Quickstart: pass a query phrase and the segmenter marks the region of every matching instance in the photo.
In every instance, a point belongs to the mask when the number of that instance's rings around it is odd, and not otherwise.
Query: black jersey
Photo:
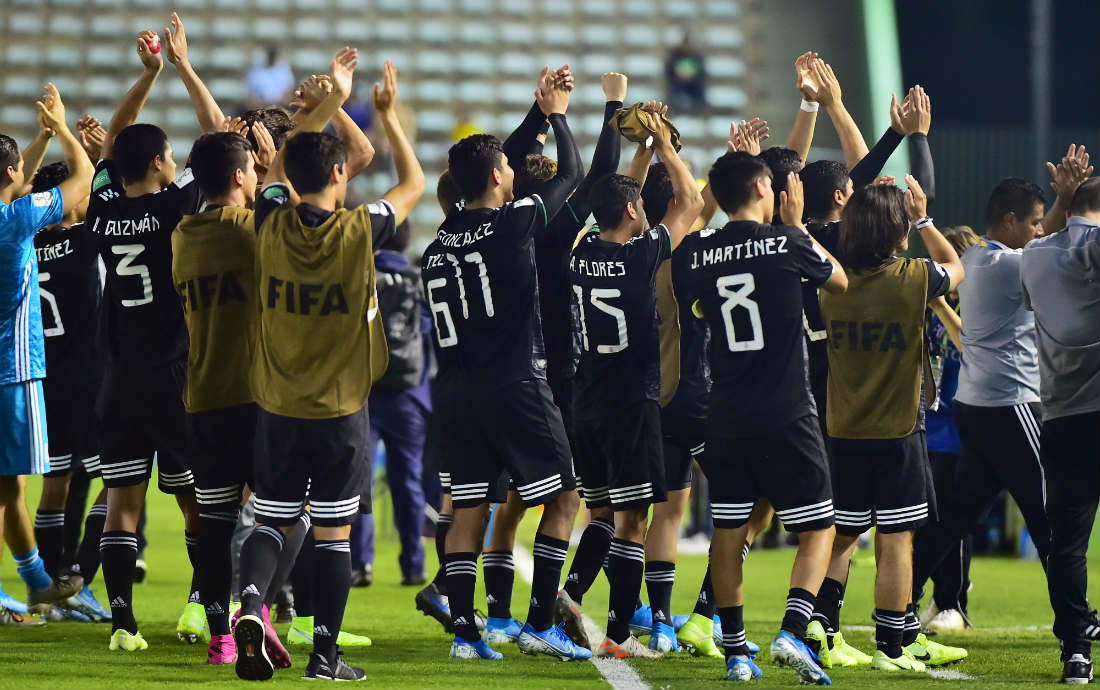
[[[462,209],[452,212],[444,221],[435,240],[425,249],[421,264],[424,293],[432,313],[433,330],[440,358],[436,384],[444,395],[473,388],[491,390],[522,379],[545,378],[546,362],[540,317],[533,242],[534,233],[546,231],[546,210],[541,197],[534,195],[496,208]]]
[[[682,245],[672,254],[671,263],[672,284],[680,316],[679,381],[674,397],[662,410],[663,415],[699,418],[707,418],[711,382],[707,353],[710,337],[710,330],[706,321],[692,317],[692,307],[694,299],[691,293],[690,280],[691,253]]]
[[[809,380],[812,391],[825,391],[828,374],[827,333],[818,298],[818,287],[804,277],[802,284],[804,321],[803,323],[809,361]],[[807,230],[825,249],[835,255],[839,225],[838,221],[827,223],[807,223]]]
[[[788,226],[776,226],[746,221],[735,221],[718,230],[708,228],[688,236],[681,247],[690,253],[691,289],[698,302],[696,306],[711,327],[709,358],[713,381],[710,402],[710,417],[729,433],[750,435],[773,430],[815,410],[808,388],[806,354],[804,342],[801,279],[806,278],[815,289],[828,280],[834,268],[803,230]]]
[[[159,192],[138,197],[127,197],[120,176],[111,160],[105,159],[98,164],[93,182],[86,223],[98,237],[100,254],[106,267],[103,314],[104,336],[108,360],[133,366],[158,365],[185,357],[188,349],[188,338],[180,302],[173,283],[171,234],[183,216],[196,213],[202,204],[202,196],[189,168],[182,171],[174,183]]]
[[[97,339],[102,291],[97,238],[83,222],[72,226],[52,225],[42,229],[35,237],[34,242],[38,260],[40,293],[48,377],[52,380],[60,378],[86,380],[96,375],[100,368]]]
[[[589,419],[602,416],[622,405],[660,399],[660,355],[655,283],[658,266],[671,255],[671,238],[665,225],[659,225],[623,244],[603,240],[595,228],[581,240],[570,256],[569,273],[573,294],[572,309],[573,329],[579,336],[580,350],[573,384],[575,417]]]

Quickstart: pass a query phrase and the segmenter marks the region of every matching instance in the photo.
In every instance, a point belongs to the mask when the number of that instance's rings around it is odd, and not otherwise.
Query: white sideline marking
[[[591,662],[613,690],[651,690],[650,686],[641,677],[630,665],[620,660],[592,657]],[[516,570],[524,581],[530,584],[533,578],[533,560],[529,551],[524,547],[517,544],[514,548],[514,562]],[[583,622],[590,640],[599,640],[603,638],[604,632],[587,615],[583,615]]]

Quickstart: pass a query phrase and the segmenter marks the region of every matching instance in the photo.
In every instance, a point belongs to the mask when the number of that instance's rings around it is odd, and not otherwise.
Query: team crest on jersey
[[[31,202],[34,207],[48,207],[53,201],[53,191],[45,191],[43,192],[35,193],[31,195]]]
[[[285,203],[287,199],[284,188],[278,185],[273,185],[263,189],[262,194],[263,198],[281,203]]]
[[[102,169],[97,173],[93,179],[92,191],[96,191],[110,183],[110,175],[107,169]]]

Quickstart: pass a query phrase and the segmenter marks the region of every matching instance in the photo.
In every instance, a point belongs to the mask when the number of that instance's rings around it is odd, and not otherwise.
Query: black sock
[[[724,651],[727,658],[736,655],[748,656],[749,652],[746,642],[746,636],[743,619],[743,606],[734,606],[732,607],[718,607],[717,611],[722,625]]]
[[[785,614],[782,622],[781,629],[790,633],[801,640],[805,638],[806,629],[813,611],[816,597],[808,591],[800,588],[790,588],[788,595]]]
[[[453,521],[453,516],[450,514],[443,514],[441,513],[436,524],[435,548],[439,565],[433,582],[442,595],[446,595],[446,575],[444,565],[446,561],[446,553],[445,548],[446,536]]]
[[[257,525],[242,547],[240,561],[241,615],[250,615],[261,617],[264,596],[278,562],[284,543],[284,537],[278,528],[268,525]]]
[[[671,596],[675,578],[676,567],[675,563],[663,561],[650,561],[645,564],[645,580],[652,612],[652,619],[654,623],[660,623],[671,624]]]
[[[476,583],[476,555],[471,552],[455,552],[446,555],[445,564],[449,604],[455,635],[471,642],[481,639],[474,617],[474,591]]]
[[[582,534],[566,579],[564,589],[571,599],[579,604],[606,563],[606,559],[614,534],[614,522],[597,517],[588,524]]]
[[[273,605],[276,597],[288,580],[297,561],[307,536],[312,530],[311,518],[308,512],[303,512],[289,534],[285,535],[284,548],[280,555],[279,562],[268,588],[264,602],[270,609]]]
[[[95,504],[90,508],[84,523],[83,537],[79,545],[76,561],[73,566],[73,571],[82,576],[86,585],[91,584],[99,570],[101,561],[100,546],[100,539],[102,535],[107,512],[107,504]]]
[[[337,652],[337,640],[344,614],[350,589],[351,567],[350,543],[347,539],[339,540],[318,540],[315,543],[314,601],[315,607],[313,652],[325,656],[330,664],[336,662]]]
[[[199,518],[197,565],[194,571],[200,575],[199,590],[209,626],[212,635],[226,635],[230,633],[229,618],[229,604],[232,582],[231,542],[237,519],[237,509],[232,510],[201,512]]]
[[[313,588],[315,565],[315,540],[310,529],[306,534],[290,577],[295,598],[295,615],[299,617],[309,617],[314,615],[314,601]]]
[[[623,643],[630,635],[629,622],[636,608],[643,577],[644,563],[644,544],[614,538],[610,546],[609,575],[611,581],[607,630],[607,637],[617,643]]]
[[[535,538],[533,550],[533,573],[530,604],[527,621],[535,630],[542,631],[550,628],[553,622],[554,609],[561,578],[561,574],[567,555],[569,545],[568,541],[558,539],[538,532]]]
[[[921,630],[921,626],[917,614],[917,608],[915,604],[910,604],[907,608],[905,620],[905,625],[902,638],[902,645],[907,646],[914,643]]]
[[[709,619],[712,619],[716,612],[713,587],[712,583],[709,562],[708,564],[693,613]]]
[[[898,658],[902,653],[902,641],[905,624],[906,611],[892,611],[876,608],[875,611],[877,648],[882,651],[890,658]]]
[[[46,571],[51,577],[56,578],[59,573],[64,545],[65,527],[65,510],[44,510],[39,508],[35,514],[34,525],[34,536],[38,547],[39,555],[43,561]]]
[[[844,584],[827,576],[823,581],[818,593],[812,618],[820,623],[827,633],[835,633],[839,628],[839,621],[844,591]]]
[[[102,566],[106,588],[113,619],[112,630],[124,629],[133,634],[137,633],[137,625],[132,607],[133,578],[137,554],[137,539],[133,532],[119,531],[103,532],[100,543]]]
[[[192,569],[192,578],[188,600],[189,603],[193,602],[197,603],[201,603],[200,584],[200,567],[199,542],[197,534],[190,533],[185,530],[185,543],[188,556]]]
[[[489,617],[507,619],[511,618],[511,600],[514,581],[514,568],[513,555],[511,551],[501,550],[482,553],[482,563]]]

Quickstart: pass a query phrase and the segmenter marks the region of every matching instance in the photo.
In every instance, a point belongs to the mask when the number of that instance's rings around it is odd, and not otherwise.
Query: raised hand
[[[1058,197],[1067,201],[1071,199],[1077,188],[1084,180],[1091,176],[1094,170],[1094,166],[1089,165],[1090,159],[1084,145],[1078,146],[1072,143],[1057,167],[1048,161],[1046,164],[1052,178],[1050,184],[1056,192]]]
[[[911,222],[914,222],[922,218],[927,216],[927,204],[928,202],[926,194],[915,177],[910,174],[906,174],[905,179],[908,188],[905,193],[905,198],[908,215]]]
[[[813,81],[818,85],[817,94],[817,102],[826,108],[842,102],[842,91],[838,80],[831,66],[820,59],[815,59],[811,71]]]
[[[896,180],[895,176],[891,175],[881,175],[874,180],[873,184],[878,185],[896,185]]]
[[[802,222],[804,206],[804,193],[802,181],[795,172],[789,172],[786,190],[780,192],[780,217],[785,225],[802,226]]]
[[[76,130],[82,147],[92,161],[98,161],[103,143],[106,137],[107,133],[98,119],[89,115],[84,115],[76,124]]]
[[[919,84],[911,87],[906,97],[897,109],[897,119],[900,133],[907,135],[916,133],[927,134],[929,130],[931,121],[931,111],[930,98]],[[895,119],[894,103],[892,103],[891,115],[892,125]]]
[[[358,50],[346,46],[335,55],[330,71],[333,87],[333,91],[341,95],[346,99],[351,94],[353,75],[359,61]]]
[[[643,105],[642,110],[653,115],[650,119],[654,132],[652,136],[653,140],[653,149],[658,150],[665,148],[671,148],[671,133],[664,119],[668,110],[668,106],[659,101],[648,101]]]
[[[393,109],[397,100],[397,70],[391,61],[385,61],[383,68],[383,78],[381,83],[375,82],[373,96],[373,104],[375,109],[379,112],[385,112]]]
[[[814,79],[812,67],[814,62],[817,58],[817,54],[811,51],[803,54],[797,58],[795,62],[796,76],[796,86],[804,99],[816,103],[819,96],[820,84]]]
[[[627,91],[628,77],[620,73],[612,72],[602,74],[601,83],[606,101],[624,101]]]
[[[890,112],[891,128],[896,132],[904,136],[909,133],[905,130],[905,124],[903,121],[903,114],[905,109],[909,107],[908,98],[900,104],[897,100],[896,94],[892,93],[891,98]]]
[[[264,169],[269,168],[274,160],[277,153],[273,139],[263,123],[257,120],[252,126],[252,133],[256,141],[257,147],[252,153],[255,165]]]
[[[536,101],[543,113],[548,116],[554,114],[564,114],[568,108],[573,81],[568,64],[552,73],[548,66],[544,68],[539,80],[539,85],[535,92]]]
[[[39,121],[40,125],[51,130],[56,133],[66,128],[66,111],[58,91],[53,83],[47,83],[45,87],[45,93],[36,104],[39,111]]]
[[[147,71],[159,73],[163,66],[163,56],[162,51],[154,52],[148,47],[152,44],[159,44],[159,37],[155,31],[149,30],[144,30],[137,36],[137,52],[142,63]]]
[[[332,92],[333,86],[331,78],[326,75],[312,75],[303,82],[295,93],[291,105],[299,107],[302,111],[307,113],[315,108]]]
[[[239,117],[226,117],[223,122],[219,131],[226,132],[232,132],[243,136],[247,135],[249,128],[248,123]]]
[[[177,64],[188,61],[188,46],[183,23],[177,13],[173,12],[169,26],[164,29],[164,49],[165,57],[170,63]]]
[[[757,117],[749,121],[742,120],[739,124],[731,121],[730,130],[730,138],[727,142],[727,152],[740,151],[748,152],[752,155],[759,155],[761,148],[761,142],[770,137],[767,122]]]

